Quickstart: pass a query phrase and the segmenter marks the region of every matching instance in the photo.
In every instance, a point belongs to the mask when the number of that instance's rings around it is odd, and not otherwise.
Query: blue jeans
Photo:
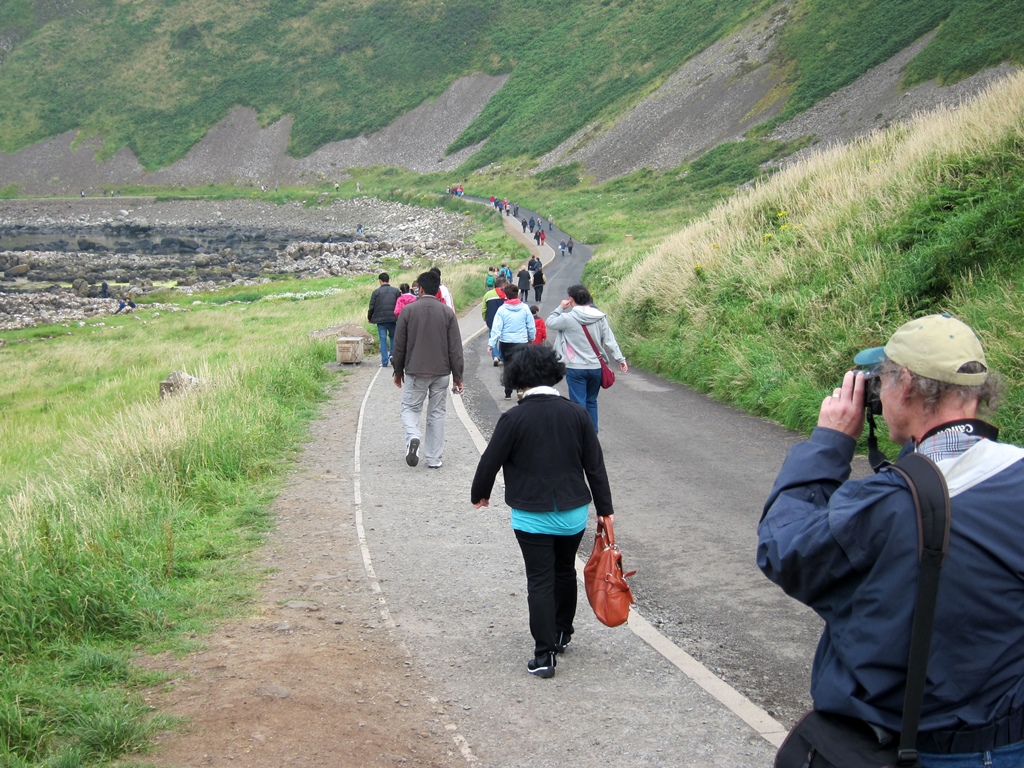
[[[388,365],[391,354],[393,352],[394,340],[397,322],[386,322],[377,324],[378,329],[381,358],[381,365],[384,366]],[[390,339],[390,347],[388,342]]]
[[[600,368],[592,369],[579,369],[567,368],[566,373],[566,381],[570,400],[579,404],[586,408],[594,425],[596,433],[598,430],[598,420],[597,399],[600,389],[602,373]]]
[[[953,754],[929,754],[921,753],[918,758],[922,768],[1017,768],[1024,764],[1024,742],[1020,742],[986,752]]]

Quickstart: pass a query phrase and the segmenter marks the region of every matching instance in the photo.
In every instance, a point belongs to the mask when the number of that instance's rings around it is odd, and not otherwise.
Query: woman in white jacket
[[[628,371],[628,366],[608,322],[605,314],[591,305],[592,297],[583,285],[573,285],[567,289],[568,296],[546,320],[548,331],[555,331],[553,345],[560,359],[566,366],[566,381],[570,399],[586,408],[597,431],[598,427],[597,399],[601,386],[601,361],[584,332],[585,326],[598,350],[605,349],[605,355],[618,362],[620,370],[624,373]]]

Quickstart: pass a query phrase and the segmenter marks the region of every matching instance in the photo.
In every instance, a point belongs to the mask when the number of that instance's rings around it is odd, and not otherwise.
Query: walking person
[[[529,291],[532,280],[532,276],[527,265],[523,265],[517,273],[516,276],[516,283],[520,293],[524,299],[528,299]]]
[[[442,467],[448,383],[451,376],[454,392],[460,395],[463,390],[464,359],[457,316],[436,297],[440,287],[439,277],[433,272],[428,270],[417,277],[422,293],[415,301],[405,307],[398,318],[393,358],[395,385],[402,389],[401,416],[405,437],[407,465],[416,467],[419,460],[418,450],[421,444],[420,417],[426,402],[426,421],[424,453],[429,468],[438,469]]]
[[[540,303],[546,281],[542,263],[538,259],[532,281],[534,293],[534,299],[535,303]]]
[[[388,367],[393,352],[396,328],[396,315],[395,308],[400,295],[400,291],[389,284],[389,273],[383,272],[378,275],[379,286],[371,294],[367,315],[369,322],[377,325],[381,359],[381,367]]]
[[[548,230],[549,232],[553,231],[553,216],[549,214],[548,219]]]
[[[493,357],[495,349],[500,347],[501,355],[505,365],[518,350],[532,342],[536,333],[536,327],[528,306],[520,300],[518,287],[514,285],[505,286],[506,301],[496,312],[488,341],[488,348]],[[511,399],[511,390],[506,383],[504,393],[505,399]]]
[[[596,431],[598,427],[597,398],[601,388],[601,360],[594,348],[606,350],[606,354],[618,362],[620,370],[626,374],[628,366],[608,322],[605,314],[591,305],[591,295],[583,285],[572,285],[567,290],[568,298],[562,301],[546,320],[548,332],[555,331],[554,346],[561,361],[567,366],[566,379],[570,399],[584,406],[590,415]]]
[[[567,244],[568,256],[572,256],[574,245],[574,241],[572,237],[569,237]]]
[[[812,608],[826,623],[812,666],[811,695],[819,718],[862,721],[878,735],[900,736],[919,571],[919,531],[912,492],[900,472],[883,470],[865,478],[851,479],[851,463],[865,422],[865,403],[876,401],[894,443],[902,444],[901,457],[914,452],[936,462],[948,486],[951,524],[938,587],[916,747],[922,768],[1007,767],[1024,765],[1024,533],[1024,449],[998,442],[998,429],[980,418],[997,400],[1002,386],[988,367],[982,345],[971,327],[948,315],[930,315],[903,324],[883,346],[862,351],[853,360],[871,371],[850,371],[821,405],[817,425],[808,440],[791,448],[766,503],[758,529],[757,565],[786,593]],[[778,765],[799,765],[807,752],[799,743],[793,760]]]
[[[530,310],[534,320],[536,332],[535,337],[532,343],[535,345],[541,345],[545,343],[547,336],[546,323],[539,315],[539,308],[535,305],[531,305]]]
[[[416,300],[417,296],[412,291],[409,284],[403,283],[399,286],[400,294],[394,308],[394,313],[396,317],[400,315],[403,308],[410,303]]]
[[[441,280],[441,270],[435,266],[429,270],[436,275],[439,285],[437,296],[442,302],[444,304],[451,309],[454,314],[455,310],[454,301],[450,290]]]
[[[481,312],[489,333],[492,328],[494,319],[498,310],[504,303],[506,299],[505,288],[507,281],[503,275],[498,275],[495,282],[495,286],[484,294],[481,304]],[[493,366],[498,367],[502,361],[500,345],[491,351]]]
[[[497,470],[503,469],[506,504],[511,508],[511,524],[522,553],[526,572],[530,631],[535,645],[527,666],[528,673],[545,679],[555,676],[556,654],[562,654],[573,637],[577,598],[575,557],[589,518],[589,504],[593,500],[597,516],[613,523],[613,504],[601,447],[593,426],[584,409],[560,396],[555,387],[566,371],[549,347],[531,346],[519,351],[505,366],[502,377],[505,388],[524,391],[522,402],[499,417],[492,437],[479,462],[472,482],[470,501],[477,508],[488,506]]]
[[[566,254],[567,245],[566,240],[562,239],[559,244],[560,255],[564,257]]]

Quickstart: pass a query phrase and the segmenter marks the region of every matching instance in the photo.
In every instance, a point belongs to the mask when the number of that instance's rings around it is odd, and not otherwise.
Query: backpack
[[[486,278],[485,287],[489,289],[493,288],[495,283],[495,275],[489,272]]]

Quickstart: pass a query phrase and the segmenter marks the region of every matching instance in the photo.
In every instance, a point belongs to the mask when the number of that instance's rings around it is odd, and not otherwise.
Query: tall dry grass
[[[1024,325],[1024,308],[1019,301],[996,302],[991,297],[1019,292],[1024,280],[1024,211],[1024,73],[1017,73],[960,107],[938,110],[850,144],[815,152],[748,190],[741,191],[646,254],[598,259],[587,275],[606,279],[608,305],[637,363],[708,392],[716,397],[801,430],[814,424],[821,393],[832,388],[858,349],[883,342],[910,315],[939,311],[955,313],[978,329],[990,352],[989,361],[1013,381],[1023,381],[1022,347],[1006,328]],[[1009,436],[1024,436],[1024,396],[1012,392],[1002,416]]]
[[[749,190],[738,194],[715,208],[708,216],[670,237],[644,257],[618,287],[618,307],[652,298],[671,311],[684,306],[699,318],[705,314],[702,301],[687,294],[701,273],[741,275],[756,284],[797,277],[797,253],[809,254],[820,268],[841,270],[854,258],[870,264],[885,258],[882,248],[875,254],[856,252],[863,233],[870,233],[896,220],[912,201],[943,180],[946,169],[956,159],[980,153],[1012,135],[1024,136],[1024,73],[1016,73],[960,107],[940,109],[843,146],[816,152]]]

